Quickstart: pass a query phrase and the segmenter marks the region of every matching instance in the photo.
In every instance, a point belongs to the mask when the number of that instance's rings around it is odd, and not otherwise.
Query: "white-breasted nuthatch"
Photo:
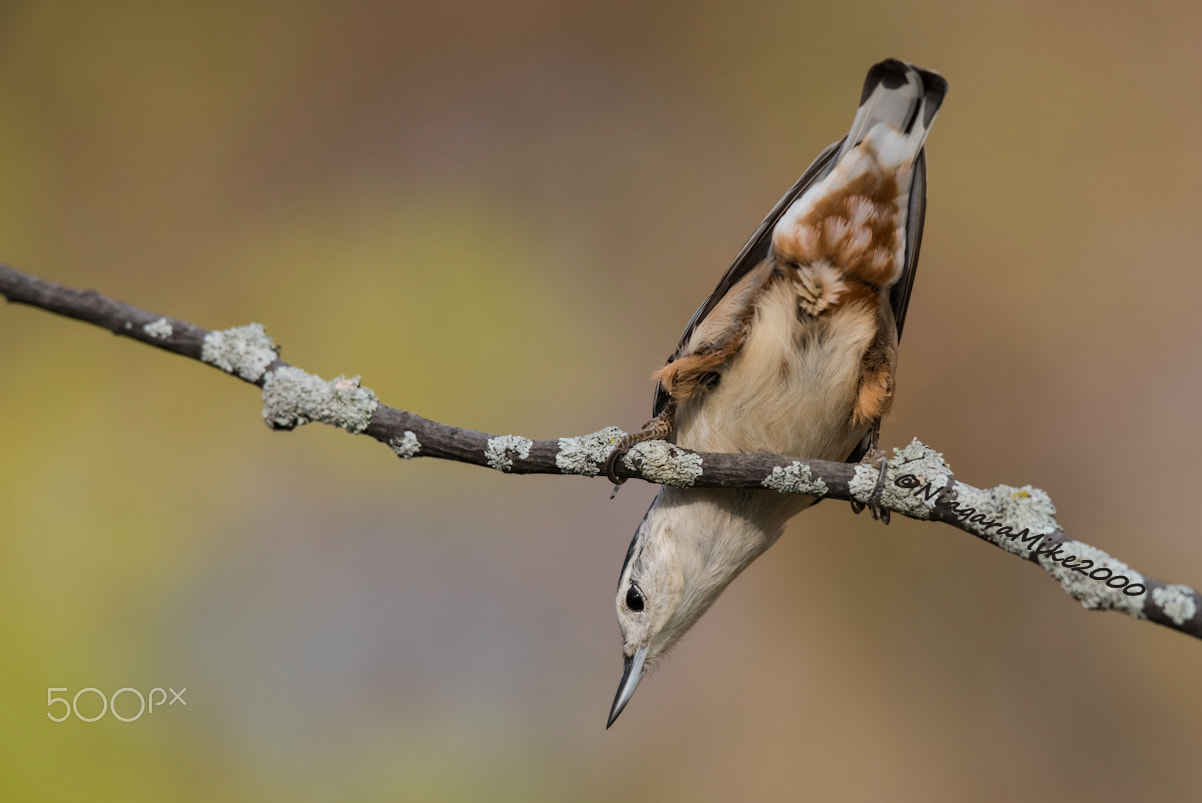
[[[940,75],[891,58],[870,68],[850,134],[825,149],[759,226],[711,295],[691,319],[674,354],[658,373],[651,423],[618,443],[608,466],[635,443],[652,438],[667,439],[686,449],[709,452],[765,452],[826,460],[882,459],[876,448],[881,418],[891,407],[898,343],[915,274],[925,212],[926,172],[924,142],[948,87]],[[616,601],[626,666],[606,725],[612,725],[651,666],[679,640],[737,575],[778,539],[787,521],[817,499],[770,490],[662,487],[635,533],[620,575]]]

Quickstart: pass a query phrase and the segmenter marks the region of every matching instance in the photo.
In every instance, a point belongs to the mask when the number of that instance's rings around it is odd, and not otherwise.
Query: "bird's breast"
[[[677,444],[698,451],[742,452],[759,451],[830,460],[844,460],[864,435],[865,428],[852,424],[852,412],[858,390],[862,360],[878,329],[877,294],[859,283],[845,281],[833,266],[820,264],[801,267],[780,265],[754,300],[749,328],[737,354],[723,367],[718,384],[701,394],[682,403],[676,414]]]

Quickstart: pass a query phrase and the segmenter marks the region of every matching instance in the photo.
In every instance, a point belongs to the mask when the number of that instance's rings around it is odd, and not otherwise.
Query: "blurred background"
[[[357,374],[388,404],[469,428],[548,439],[644,422],[654,371],[751,230],[818,152],[848,129],[867,67],[891,55],[943,72],[952,88],[929,143],[930,193],[922,260],[902,347],[897,402],[882,438],[891,447],[917,436],[941,450],[964,482],[1033,484],[1051,493],[1066,531],[1163,580],[1202,586],[1202,530],[1197,522],[1202,364],[1199,257],[1202,5],[1186,2],[768,2],[535,3],[3,3],[0,18],[0,261],[215,329],[261,320],[293,363],[320,375]],[[897,518],[887,529],[832,502],[805,514],[723,596],[608,732],[603,727],[622,666],[612,596],[626,546],[655,489],[633,482],[612,502],[604,479],[510,476],[441,461],[399,461],[386,447],[321,426],[273,434],[261,423],[257,391],[203,366],[29,307],[0,308],[0,800],[600,800],[604,799],[1039,800],[1197,795],[1202,788],[1202,644],[1156,625],[1081,609],[1039,570],[950,528]],[[43,690],[186,688],[186,701],[131,721],[49,722]],[[79,699],[87,717],[100,709],[91,692]]]

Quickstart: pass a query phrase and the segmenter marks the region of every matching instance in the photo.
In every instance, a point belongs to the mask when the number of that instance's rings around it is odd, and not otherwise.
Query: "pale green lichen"
[[[951,471],[942,455],[914,438],[907,446],[894,450],[893,459],[889,461],[886,471],[886,479],[881,488],[878,502],[882,507],[914,518],[929,519],[940,491],[951,480]],[[869,502],[879,480],[880,470],[878,465],[858,464],[848,487],[854,499],[865,503]]]
[[[664,485],[679,487],[691,487],[703,471],[702,458],[695,453],[687,451],[661,440],[653,440],[635,444],[621,460],[630,469],[639,473],[647,480]]]
[[[954,507],[947,503],[957,518],[961,519],[968,530],[1015,554],[1026,557],[1040,544],[1041,537],[1057,531],[1056,510],[1048,494],[1042,490],[1029,485],[1019,488],[1003,485],[983,490],[956,482],[954,486],[955,496]]]
[[[590,434],[576,437],[560,438],[558,442],[559,447],[556,456],[556,465],[563,474],[576,474],[590,477],[598,475],[616,441],[625,435],[624,431],[614,425]]]
[[[513,463],[513,457],[524,459],[528,458],[533,441],[524,437],[513,435],[507,435],[490,438],[485,449],[485,455],[488,465],[492,468],[503,472],[511,470]]]
[[[366,429],[378,404],[375,394],[369,389],[360,387],[358,376],[351,378],[340,376],[328,382],[292,366],[284,366],[270,373],[263,384],[264,418],[270,427],[287,429],[314,421],[334,425],[357,434]]]
[[[146,324],[142,327],[144,332],[149,336],[155,339],[164,340],[170,337],[173,333],[173,326],[168,322],[166,318],[160,317],[156,321]]]
[[[421,445],[416,436],[412,431],[406,430],[400,437],[394,438],[389,441],[390,446],[398,456],[404,459],[411,459],[417,455],[420,451]]]
[[[828,486],[819,478],[815,478],[810,467],[799,462],[794,462],[786,466],[780,466],[774,467],[771,475],[762,482],[763,487],[784,493],[804,494],[814,496],[823,496],[828,492]]]
[[[202,347],[201,360],[253,383],[263,377],[266,368],[277,358],[277,350],[271,338],[260,323],[252,323],[245,326],[211,332],[205,336]]]
[[[1154,589],[1151,596],[1154,603],[1162,610],[1169,619],[1179,626],[1194,618],[1198,611],[1193,596],[1195,592],[1192,588],[1182,585],[1168,585]]]
[[[1036,560],[1050,575],[1059,581],[1063,589],[1087,609],[1114,609],[1138,619],[1144,619],[1143,606],[1146,587],[1137,594],[1126,594],[1122,589],[1144,584],[1144,576],[1101,550],[1079,542],[1068,541],[1061,545],[1057,554],[1048,546],[1042,546]],[[1097,578],[1089,576],[1105,568],[1109,573],[1104,577]],[[1120,577],[1126,579],[1122,585],[1107,583]],[[1087,567],[1080,565],[1086,561],[1090,562]]]

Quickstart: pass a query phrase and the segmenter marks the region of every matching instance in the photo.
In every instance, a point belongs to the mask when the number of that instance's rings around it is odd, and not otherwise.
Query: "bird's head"
[[[623,640],[624,673],[611,709],[607,727],[614,723],[642,679],[704,613],[736,575],[769,546],[779,534],[783,521],[766,531],[762,525],[765,517],[755,515],[741,497],[751,501],[757,496],[728,490],[677,489],[664,487],[653,502],[633,537],[619,580],[615,606]]]

